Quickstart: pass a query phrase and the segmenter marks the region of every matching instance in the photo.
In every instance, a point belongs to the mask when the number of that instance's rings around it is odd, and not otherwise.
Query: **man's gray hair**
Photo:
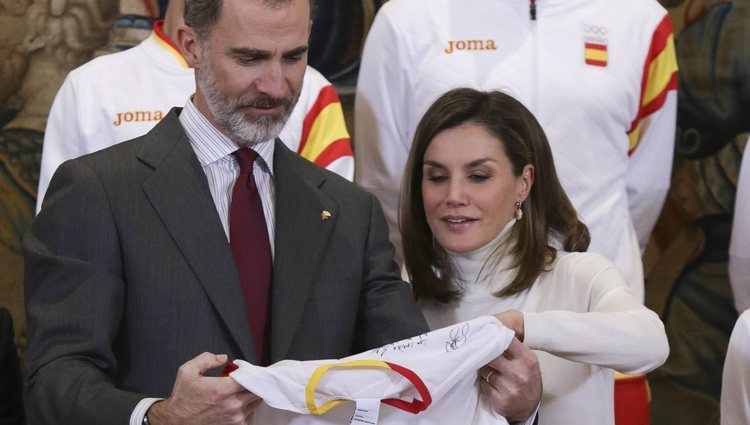
[[[205,40],[208,36],[212,28],[219,20],[223,3],[223,0],[185,0],[184,9],[184,20],[186,24],[194,30],[200,39]],[[264,0],[265,4],[271,7],[275,7],[289,3],[292,0]],[[309,0],[311,17],[314,9],[314,0]]]

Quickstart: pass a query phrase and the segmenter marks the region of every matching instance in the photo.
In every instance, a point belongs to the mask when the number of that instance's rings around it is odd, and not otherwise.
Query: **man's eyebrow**
[[[309,50],[309,47],[305,45],[306,46],[300,46],[296,48],[286,52],[283,55],[285,58],[301,56]]]
[[[249,57],[257,59],[265,59],[271,57],[271,53],[267,51],[253,48],[232,47],[227,49],[227,55],[233,57]]]
[[[233,57],[248,57],[256,59],[267,59],[272,57],[272,53],[268,51],[254,48],[235,47],[227,49],[227,55]],[[284,52],[283,57],[287,58],[301,56],[309,50],[309,46],[300,46],[291,50]]]

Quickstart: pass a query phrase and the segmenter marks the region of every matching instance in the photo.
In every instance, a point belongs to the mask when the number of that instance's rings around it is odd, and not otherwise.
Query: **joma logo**
[[[153,111],[139,111],[117,112],[113,125],[116,127],[118,127],[124,123],[139,122],[154,121],[160,121],[163,117],[163,112],[159,110]]]
[[[450,54],[456,51],[474,51],[497,50],[495,41],[491,39],[487,40],[475,39],[470,40],[449,40],[448,45],[444,50],[445,54]]]

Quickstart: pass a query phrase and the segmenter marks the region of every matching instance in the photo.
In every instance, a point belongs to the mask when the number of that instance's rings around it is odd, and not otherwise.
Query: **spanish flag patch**
[[[603,43],[593,42],[585,42],[585,48],[584,52],[585,62],[588,65],[604,67],[608,66],[607,65],[607,45]]]

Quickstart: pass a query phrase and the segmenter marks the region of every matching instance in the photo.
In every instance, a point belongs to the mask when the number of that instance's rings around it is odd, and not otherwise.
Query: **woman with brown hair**
[[[590,236],[558,181],[549,145],[540,124],[522,104],[506,94],[463,88],[444,93],[428,110],[418,125],[407,165],[402,194],[401,226],[406,268],[422,310],[432,329],[492,313],[537,353],[542,374],[543,393],[539,416],[539,424],[614,425],[613,372],[636,373],[650,371],[665,362],[669,349],[660,318],[634,298],[617,266],[599,254],[586,253]],[[495,386],[501,372],[485,366],[482,371],[482,392],[503,391]]]

